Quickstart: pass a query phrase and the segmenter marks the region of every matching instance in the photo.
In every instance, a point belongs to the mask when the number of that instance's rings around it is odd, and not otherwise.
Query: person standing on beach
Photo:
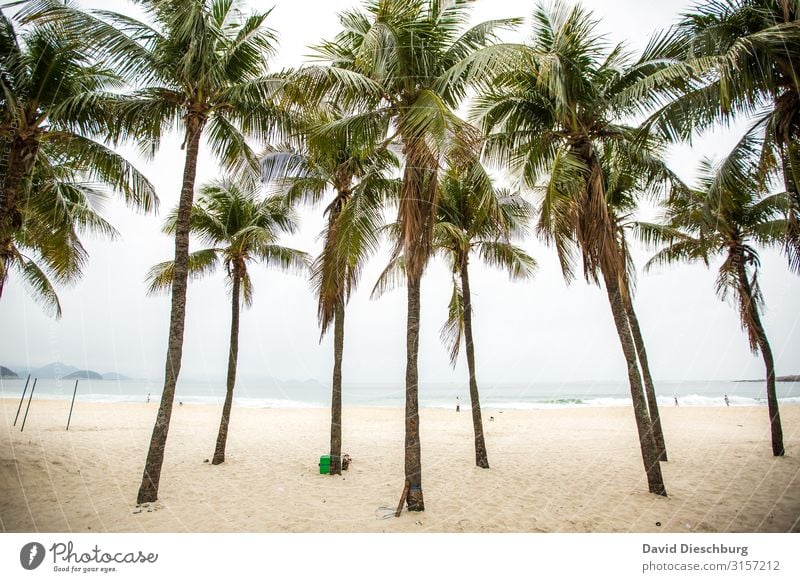
[[[679,402],[677,396],[674,397],[675,406],[677,407],[679,406]]]
[[[461,397],[457,396],[456,401],[456,412],[460,412],[460,398]]]
[[[151,397],[150,393],[148,393],[147,398],[147,402],[149,405],[150,401],[150,397]]]
[[[729,398],[727,394],[725,394],[724,397],[725,404],[729,407],[730,405]]]

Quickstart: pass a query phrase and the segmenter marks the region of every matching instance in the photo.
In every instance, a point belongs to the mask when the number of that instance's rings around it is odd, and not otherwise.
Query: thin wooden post
[[[66,427],[66,429],[68,432],[74,405],[77,390],[78,384],[78,379],[76,379],[73,395],[72,401],[69,414],[68,421]]]
[[[410,488],[410,484],[408,480],[406,480],[402,494],[394,517],[399,517],[401,514],[403,506],[407,498]]]
[[[20,401],[13,425],[13,426],[17,426],[16,425],[23,401],[26,394],[30,378],[30,374],[28,374],[23,392]]]
[[[34,381],[31,392],[29,396],[29,398],[20,432],[22,432],[24,429],[28,413],[31,403],[35,389],[36,384],[38,379],[34,379]]]

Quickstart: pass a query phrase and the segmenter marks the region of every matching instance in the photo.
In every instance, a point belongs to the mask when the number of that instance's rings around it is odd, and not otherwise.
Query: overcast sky
[[[124,150],[156,186],[161,202],[160,216],[139,216],[112,201],[102,211],[122,234],[117,242],[85,239],[91,258],[81,282],[59,291],[65,316],[58,322],[46,317],[13,277],[0,300],[0,365],[36,365],[59,361],[104,373],[114,371],[137,377],[158,378],[163,372],[169,317],[169,298],[145,296],[144,275],[152,264],[172,258],[173,242],[159,231],[164,214],[177,203],[183,160],[179,138],[165,140],[155,161],[143,162],[132,148]],[[627,374],[605,292],[580,280],[565,286],[553,250],[531,239],[522,244],[538,261],[541,268],[533,281],[512,284],[504,274],[475,266],[472,276],[478,381],[497,383],[510,382],[624,380]],[[655,378],[665,380],[763,378],[763,364],[750,352],[734,306],[720,301],[714,294],[715,271],[699,265],[682,265],[639,276],[636,303]],[[242,377],[272,376],[282,379],[315,379],[328,384],[332,362],[332,342],[329,336],[320,345],[315,302],[306,279],[252,267],[256,303],[242,314],[239,366]],[[344,370],[345,382],[403,383],[405,362],[405,291],[400,289],[375,302],[368,295],[385,259],[382,255],[371,262],[347,311]],[[230,312],[222,271],[206,280],[190,284],[182,377],[224,380]],[[768,307],[763,321],[773,346],[778,374],[800,373],[800,278],[789,274],[784,257],[773,251],[762,251],[762,287]],[[310,46],[337,33],[336,12],[358,2],[314,0],[280,0],[276,3],[250,0],[254,10],[276,6],[268,22],[280,34],[280,50],[275,67],[300,65]],[[464,358],[453,371],[437,334],[446,316],[450,289],[448,272],[441,264],[432,264],[423,283],[420,369],[422,382],[466,381]],[[669,25],[690,1],[595,0],[583,2],[602,18],[601,30],[614,42],[625,41],[633,50],[643,47],[651,32]],[[675,172],[690,181],[702,156],[724,156],[741,131],[741,127],[702,136],[691,146],[674,147],[669,158]],[[478,0],[474,19],[529,15],[535,4],[530,1]],[[322,226],[321,209],[304,211],[301,232],[284,243],[316,254],[320,247],[316,238]],[[201,156],[197,184],[218,177],[218,169],[210,155]],[[124,1],[84,2],[136,15],[137,11]],[[644,249],[634,249],[639,270],[650,254]]]

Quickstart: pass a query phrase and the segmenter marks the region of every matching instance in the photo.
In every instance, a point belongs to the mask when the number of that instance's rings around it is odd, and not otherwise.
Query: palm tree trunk
[[[212,462],[213,466],[223,463],[225,459],[225,451],[236,376],[238,357],[238,344],[240,313],[240,299],[241,273],[239,267],[234,267],[233,272],[231,324],[226,396],[223,407],[222,415]]]
[[[626,297],[625,306],[630,328],[643,378],[648,409],[652,426],[652,432],[655,445],[660,461],[668,461],[664,438],[654,384],[650,371],[648,359],[643,338],[636,314],[630,297]]]
[[[187,119],[186,142],[186,157],[176,223],[174,271],[172,285],[170,322],[164,384],[161,400],[149,447],[141,485],[137,497],[137,503],[155,502],[157,498],[159,485],[175,392],[176,385],[181,365],[186,305],[186,296],[188,276],[189,242],[189,224],[193,199],[200,140],[205,118],[198,116],[191,116]]]
[[[766,386],[768,409],[770,421],[772,450],[774,456],[783,456],[785,452],[783,441],[783,436],[776,390],[774,361],[772,351],[765,332],[745,269],[744,260],[738,260],[738,276],[741,296],[745,308],[749,310],[750,317],[745,319],[745,324],[751,327],[750,332],[755,339],[762,355],[766,372]]]
[[[341,475],[342,437],[342,368],[344,337],[344,331],[345,309],[343,303],[340,299],[334,307],[334,362],[332,384],[331,427],[330,450],[330,475]]]
[[[649,492],[663,496],[667,496],[652,432],[652,424],[650,420],[637,361],[636,351],[630,331],[630,326],[626,313],[616,276],[609,276],[605,269],[602,270],[608,297],[617,331],[627,365],[630,388],[641,451],[647,477]]]
[[[485,443],[475,367],[475,360],[471,313],[471,295],[468,270],[468,260],[465,256],[461,266],[461,276],[464,307],[464,329],[467,361],[469,373],[469,385],[473,422],[476,466],[489,469],[488,456]]]
[[[409,511],[424,511],[424,505],[421,481],[421,449],[419,431],[418,389],[418,361],[420,318],[420,300],[421,274],[413,274],[409,272],[407,279],[408,303],[407,326],[407,358],[406,381],[405,454],[405,475],[409,488],[407,499],[407,506]]]

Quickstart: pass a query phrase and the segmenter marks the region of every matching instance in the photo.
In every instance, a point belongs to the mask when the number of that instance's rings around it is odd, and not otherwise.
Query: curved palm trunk
[[[644,341],[632,302],[629,298],[624,302],[631,332],[642,374],[649,413],[652,426],[652,431],[654,442],[660,461],[668,461],[667,454],[653,380],[651,375]]]
[[[405,430],[405,475],[409,488],[407,499],[407,506],[409,511],[424,511],[423,495],[421,483],[421,449],[419,431],[418,391],[418,353],[419,347],[421,274],[415,275],[409,273],[407,280],[408,302],[407,327],[406,407]]]
[[[331,425],[330,450],[330,475],[341,475],[342,435],[342,369],[344,334],[345,309],[342,301],[337,301],[334,311],[334,362],[332,384]]]
[[[488,456],[484,437],[478,387],[476,377],[474,347],[471,314],[471,296],[468,271],[468,261],[465,257],[461,267],[461,276],[464,307],[464,329],[467,361],[469,373],[469,385],[474,433],[476,466],[489,469]]]
[[[240,313],[240,298],[241,276],[239,269],[234,267],[232,291],[232,307],[229,356],[227,374],[227,388],[215,450],[212,460],[213,466],[223,463],[225,459],[225,451],[236,376],[238,356],[238,344]]]
[[[650,492],[663,496],[667,495],[652,432],[652,425],[650,420],[637,361],[636,351],[630,331],[630,326],[623,303],[622,297],[616,277],[610,276],[602,269],[604,279],[614,321],[626,361],[633,405],[639,440]]]
[[[176,223],[174,271],[172,285],[170,322],[165,373],[165,380],[160,404],[152,434],[142,479],[137,498],[138,503],[154,502],[157,498],[159,485],[175,392],[175,388],[180,371],[185,320],[189,249],[189,224],[193,199],[200,140],[205,118],[190,116],[187,120],[186,145],[186,157]]]
[[[750,312],[749,325],[751,334],[755,338],[762,355],[766,372],[766,386],[768,409],[770,421],[772,452],[774,456],[783,456],[785,452],[783,441],[783,436],[776,391],[774,362],[771,348],[764,330],[746,273],[743,260],[740,260],[738,268],[738,275],[740,290],[740,295],[745,307]]]

